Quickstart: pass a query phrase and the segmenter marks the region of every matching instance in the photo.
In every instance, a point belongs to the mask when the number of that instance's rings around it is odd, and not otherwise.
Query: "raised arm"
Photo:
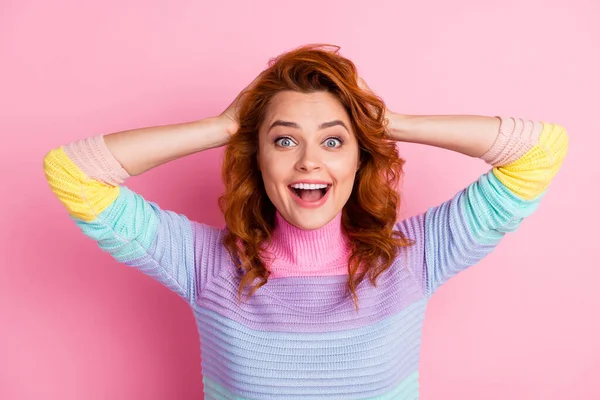
[[[230,136],[238,130],[237,110],[243,91],[221,115],[203,120],[170,125],[136,129],[85,138],[53,149],[47,153],[44,159],[44,171],[51,189],[67,210],[69,214],[85,235],[96,241],[103,250],[108,252],[118,261],[138,269],[165,285],[191,303],[205,284],[211,268],[218,263],[218,257],[225,256],[218,251],[222,232],[214,228],[190,221],[183,215],[163,210],[156,204],[146,200],[123,185],[127,179],[170,161],[198,152],[226,144]]]
[[[47,180],[53,192],[66,208],[69,214],[85,235],[96,241],[103,250],[109,253],[118,261],[136,268],[176,292],[190,304],[203,286],[208,272],[214,260],[208,256],[217,245],[219,230],[190,221],[184,216],[163,209],[122,185],[131,175],[136,175],[170,160],[224,143],[225,138],[221,120],[210,119],[201,121],[175,125],[147,128],[85,138],[51,150],[44,158],[44,169]]]
[[[555,124],[508,117],[461,116],[403,116],[390,113],[388,129],[391,137],[397,140],[431,145],[457,151],[472,157],[478,157],[494,167],[452,198],[422,214],[398,223],[398,229],[416,240],[415,246],[409,250],[409,264],[427,296],[432,295],[439,287],[456,274],[481,260],[494,249],[506,233],[516,230],[523,219],[535,211],[566,156],[568,145],[568,137],[564,127]]]
[[[129,130],[105,135],[104,139],[107,148],[111,154],[127,172],[131,176],[137,175],[170,161],[208,149],[223,146],[229,141],[229,137],[237,132],[239,127],[238,110],[241,102],[246,93],[261,78],[262,72],[245,88],[238,95],[225,111],[216,117],[191,122]]]

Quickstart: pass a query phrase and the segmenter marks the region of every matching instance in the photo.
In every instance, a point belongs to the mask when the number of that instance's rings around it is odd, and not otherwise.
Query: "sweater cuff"
[[[509,164],[515,161],[528,152],[531,148],[537,144],[543,128],[543,124],[541,122],[503,116],[497,116],[501,121],[498,135],[494,143],[489,150],[480,157],[487,163],[495,167]]]
[[[81,140],[70,143],[63,148],[68,157],[90,178],[112,186],[118,186],[124,183],[124,181],[130,177],[129,173],[125,170],[119,162],[110,152],[104,141],[103,135],[88,137]]]

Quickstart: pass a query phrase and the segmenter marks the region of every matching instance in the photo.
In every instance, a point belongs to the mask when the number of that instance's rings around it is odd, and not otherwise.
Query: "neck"
[[[275,225],[272,235],[272,239],[267,248],[268,253],[272,256],[272,261],[268,268],[271,273],[269,277],[302,276],[327,275],[340,275],[347,274],[347,264],[350,251],[349,243],[342,230],[341,217],[341,212],[331,221],[323,227],[312,230],[305,230],[290,224],[277,212],[275,219]]]

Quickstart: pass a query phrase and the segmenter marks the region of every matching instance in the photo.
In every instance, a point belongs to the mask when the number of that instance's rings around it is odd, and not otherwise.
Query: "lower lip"
[[[327,200],[332,189],[332,187],[329,187],[325,194],[322,198],[317,201],[312,202],[306,201],[297,196],[294,192],[292,188],[288,187],[291,193],[291,195],[295,202],[300,206],[306,208],[317,208],[323,205]]]

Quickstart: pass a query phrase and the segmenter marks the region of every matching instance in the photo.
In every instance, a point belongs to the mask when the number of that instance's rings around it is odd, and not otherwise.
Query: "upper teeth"
[[[311,190],[318,189],[322,189],[327,188],[328,184],[312,184],[302,183],[299,183],[291,185],[292,188],[297,189]]]

